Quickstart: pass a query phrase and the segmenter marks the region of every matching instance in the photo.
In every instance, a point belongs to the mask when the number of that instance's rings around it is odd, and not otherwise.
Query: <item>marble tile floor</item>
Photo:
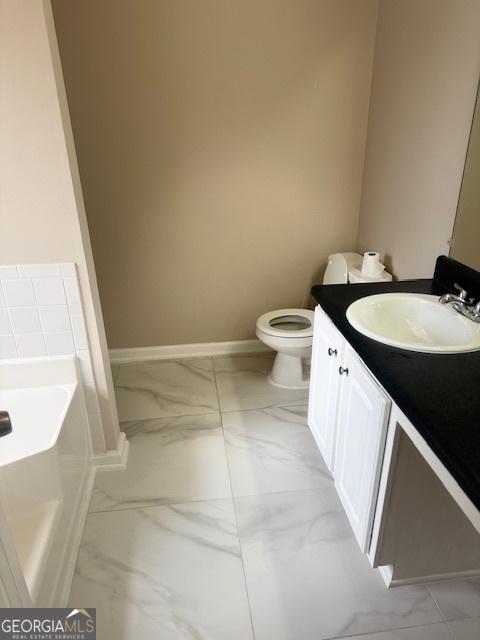
[[[306,424],[307,393],[276,389],[266,380],[273,357],[264,355],[119,365],[114,370],[120,419],[131,445],[128,470],[98,473],[69,600],[72,606],[97,606],[98,637],[104,640],[158,639],[163,640],[328,640],[478,640],[480,636],[480,579],[387,589],[378,574],[359,551],[329,475]]]

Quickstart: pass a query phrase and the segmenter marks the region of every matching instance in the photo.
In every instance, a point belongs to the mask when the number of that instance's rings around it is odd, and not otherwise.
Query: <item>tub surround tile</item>
[[[0,265],[0,279],[16,278],[18,277],[18,273],[17,266],[15,265]]]
[[[235,498],[237,519],[256,640],[323,640],[443,622],[440,614],[426,587],[418,586],[387,589],[377,571],[371,568],[366,558],[359,550],[333,486],[329,489],[282,493]]]
[[[39,357],[47,355],[47,350],[46,348],[43,334],[39,333],[35,333],[33,334],[20,334],[15,336],[15,341],[19,357]]]
[[[50,277],[61,276],[61,265],[57,263],[45,263],[41,264],[20,264],[16,266],[20,277],[30,278],[35,277]]]
[[[39,310],[40,318],[43,330],[46,333],[58,333],[70,331],[70,322],[67,305],[54,305],[56,306],[44,307],[40,307]]]
[[[448,622],[448,626],[452,635],[455,640],[478,640],[480,637],[480,618],[472,618],[461,620]]]
[[[307,404],[308,399],[308,389],[293,390],[280,388],[273,385],[268,381],[268,375],[272,367],[275,353],[259,356],[218,357],[213,359],[221,411],[236,411],[250,409],[261,409],[276,406],[290,406]]]
[[[69,355],[75,355],[75,347],[72,334],[71,332],[64,332],[60,333],[45,333],[45,341],[47,346],[48,354],[52,356]]]
[[[10,321],[14,334],[39,333],[41,332],[40,317],[36,307],[17,307],[9,309]]]
[[[64,277],[64,285],[67,302],[71,315],[82,313],[82,309],[80,293],[76,277]]]
[[[61,305],[66,303],[65,295],[62,278],[60,277],[43,277],[39,278],[33,278],[33,284],[37,301],[39,306]]]
[[[5,309],[0,308],[0,336],[7,336],[12,335],[13,332],[8,311]]]
[[[218,401],[211,358],[160,362],[126,365],[120,365],[115,386],[120,421],[210,413],[218,412]]]
[[[97,608],[98,637],[107,640],[142,638],[150,640],[190,640],[194,638],[214,640],[253,640],[239,545],[231,499],[129,510],[89,515],[79,555],[70,598],[71,604]]]
[[[98,473],[90,507],[91,511],[121,509],[158,504],[165,504],[230,497],[231,493],[220,417],[219,413],[196,416],[164,418],[121,424],[130,441],[129,463],[126,471],[103,471]]]
[[[295,490],[310,489],[331,484],[331,477],[317,448],[307,424],[307,406],[286,408],[278,407],[269,409],[224,413],[222,418],[227,448],[227,456],[232,483],[233,495],[238,496]]]
[[[453,581],[448,581],[436,583],[429,585],[429,589],[443,615],[447,621],[468,618],[480,618],[480,579],[471,579],[473,580]]]
[[[0,358],[6,358],[4,359],[14,358],[18,357],[18,353],[16,344],[13,335],[7,335],[3,336],[0,336]]]
[[[8,279],[2,280],[3,291],[7,307],[27,307],[36,305],[36,301],[32,284],[31,279],[20,279]]]
[[[58,266],[60,266],[61,272],[64,278],[71,277],[76,278],[77,275],[75,263],[62,263]]]

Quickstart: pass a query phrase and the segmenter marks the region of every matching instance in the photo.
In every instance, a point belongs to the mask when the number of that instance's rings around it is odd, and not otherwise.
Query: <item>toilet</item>
[[[268,380],[274,385],[283,388],[298,389],[309,387],[309,379],[307,371],[310,360],[313,337],[313,328],[314,312],[307,309],[286,308],[268,312],[259,317],[256,324],[256,334],[258,339],[278,353],[277,354]],[[337,253],[329,256],[328,264],[323,279],[323,284],[336,284],[378,282],[387,282],[392,280],[392,275],[385,271],[378,277],[365,276],[361,272],[363,256],[356,253]]]

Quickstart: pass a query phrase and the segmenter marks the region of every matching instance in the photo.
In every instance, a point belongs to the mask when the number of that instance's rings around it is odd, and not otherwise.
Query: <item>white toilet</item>
[[[313,336],[313,326],[314,312],[309,309],[281,309],[268,312],[259,317],[256,324],[256,334],[259,340],[277,352],[269,380],[273,384],[279,387],[297,389],[308,387],[309,381],[306,370],[310,360]],[[392,275],[385,271],[378,277],[368,277],[361,273],[363,256],[356,253],[337,253],[330,256],[323,280],[323,284],[333,284],[379,282],[392,281]]]

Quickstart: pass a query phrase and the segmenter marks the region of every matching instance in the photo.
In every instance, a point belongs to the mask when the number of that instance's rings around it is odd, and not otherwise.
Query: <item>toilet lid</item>
[[[270,335],[279,337],[300,338],[308,337],[313,335],[313,330],[314,312],[306,309],[281,309],[265,313],[257,319],[257,329],[262,332]]]

